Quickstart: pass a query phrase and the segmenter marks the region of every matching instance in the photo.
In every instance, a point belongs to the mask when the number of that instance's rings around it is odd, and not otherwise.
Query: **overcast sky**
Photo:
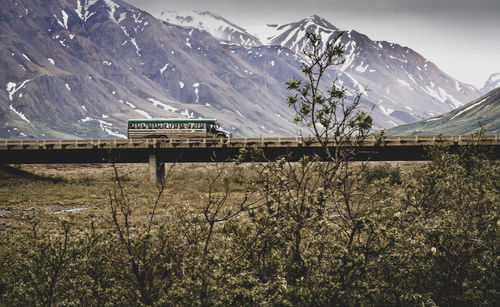
[[[367,35],[374,40],[384,40],[410,47],[438,66],[445,72],[453,77],[481,88],[491,73],[500,72],[500,0],[124,0],[132,5],[152,13],[164,10],[186,10],[209,11],[218,14],[232,22],[256,33],[258,27],[270,23],[289,23],[316,14],[326,19],[339,28],[346,30],[353,29]]]

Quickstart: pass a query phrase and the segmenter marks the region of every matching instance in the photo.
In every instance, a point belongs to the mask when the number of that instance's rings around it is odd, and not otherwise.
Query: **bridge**
[[[279,138],[239,138],[217,139],[213,138],[199,139],[122,139],[78,140],[0,140],[0,164],[71,163],[101,163],[105,162],[126,163],[150,163],[150,181],[155,181],[163,176],[164,168],[164,163],[175,162],[206,162],[217,161],[221,162],[230,161],[238,156],[242,148],[255,147],[261,151],[267,159],[272,160],[282,156],[286,156],[293,161],[306,154],[317,154],[322,158],[324,152],[320,143],[313,138],[287,137]],[[455,136],[391,136],[379,139],[374,136],[369,136],[356,146],[354,160],[361,161],[415,161],[427,159],[427,147],[440,144],[450,146],[455,149],[473,143],[479,146],[490,149],[497,160],[500,156],[500,135],[465,136],[457,135]],[[331,149],[336,150],[332,145]]]

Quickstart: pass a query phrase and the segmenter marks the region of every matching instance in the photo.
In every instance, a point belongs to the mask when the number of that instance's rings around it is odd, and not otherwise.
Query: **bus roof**
[[[217,123],[217,119],[183,119],[179,118],[169,119],[159,118],[157,119],[129,119],[128,122],[131,123],[210,123],[214,124]]]

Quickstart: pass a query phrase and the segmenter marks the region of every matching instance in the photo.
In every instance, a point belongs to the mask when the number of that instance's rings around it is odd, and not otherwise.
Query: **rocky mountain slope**
[[[191,19],[164,13],[161,20],[120,0],[0,0],[0,85],[0,138],[34,137],[39,138],[72,138],[125,137],[127,118],[196,117],[216,118],[236,136],[288,136],[297,134],[297,127],[290,122],[294,115],[286,103],[286,82],[291,78],[301,79],[299,47],[304,47],[305,31],[317,32],[325,41],[337,36],[338,29],[320,17],[314,16],[289,25],[269,27],[270,38],[263,42],[255,37],[246,37],[243,29],[214,14],[200,13]],[[355,31],[348,31],[338,40],[346,45],[346,61],[338,70],[329,72],[329,81],[336,77],[349,91],[363,91],[363,106],[374,115],[376,128],[385,128],[426,118],[448,111],[479,96],[477,90],[450,78],[411,49],[387,42],[375,42]],[[173,25],[165,20],[178,23],[185,26]]]
[[[237,47],[230,48],[204,31],[170,25],[119,0],[53,0],[49,2],[42,0],[0,0],[0,57],[2,65],[0,79],[3,88],[0,92],[0,138],[32,137],[41,138],[70,138],[124,137],[126,133],[126,120],[130,118],[173,117],[198,117],[217,118],[223,126],[238,136],[296,135],[296,128],[288,119],[293,116],[285,101],[286,95],[285,83],[290,77],[299,76],[298,63],[284,54],[278,56],[276,47],[255,49],[253,54],[258,57],[241,56]]]
[[[386,135],[437,135],[442,134],[447,135],[470,134],[479,131],[480,123],[482,124],[486,134],[500,134],[500,87],[485,95],[451,112],[445,114],[412,124],[399,126],[386,131]]]

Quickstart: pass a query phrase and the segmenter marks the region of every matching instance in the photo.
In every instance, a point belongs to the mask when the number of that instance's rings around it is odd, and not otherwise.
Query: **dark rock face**
[[[0,86],[0,138],[92,138],[125,137],[127,118],[190,117],[217,118],[222,126],[237,136],[288,136],[297,134],[297,127],[291,123],[292,111],[286,104],[287,93],[285,82],[291,78],[301,78],[300,65],[301,58],[294,51],[301,43],[290,42],[278,34],[268,45],[258,46],[259,40],[252,40],[251,46],[222,42],[205,31],[173,25],[160,20],[120,0],[0,0]],[[384,42],[374,42],[360,33],[351,30],[340,39],[346,46],[346,62],[337,72],[331,71],[330,78],[337,77],[348,89],[366,92],[363,98],[365,108],[372,111],[377,127],[388,127],[424,118],[450,110],[476,97],[477,91],[452,79],[410,49]],[[338,30],[325,20],[316,16],[310,20],[301,22],[311,31],[318,29],[334,37]],[[294,41],[300,42],[301,37],[297,34]]]

